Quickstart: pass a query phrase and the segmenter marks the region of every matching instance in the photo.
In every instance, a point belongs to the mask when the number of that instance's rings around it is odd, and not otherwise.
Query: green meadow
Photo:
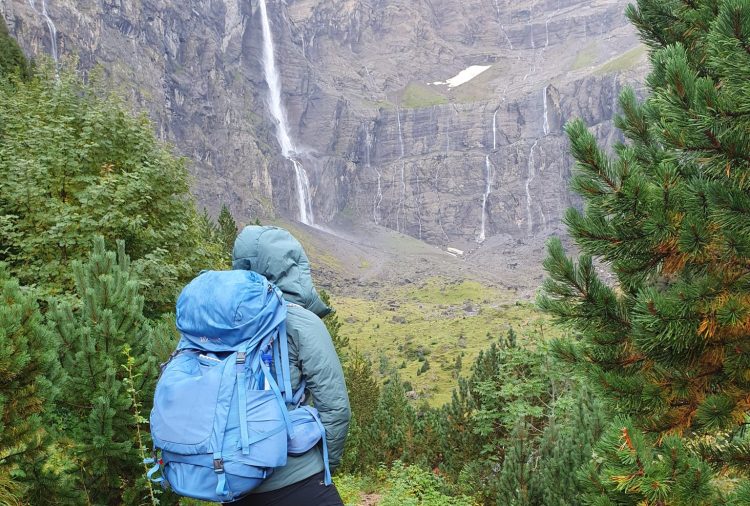
[[[532,304],[517,302],[513,293],[481,285],[474,281],[455,282],[436,277],[410,286],[394,288],[391,292],[372,300],[349,297],[332,297],[342,326],[342,333],[350,339],[350,350],[357,350],[369,358],[378,374],[384,375],[397,369],[403,381],[411,384],[411,397],[436,406],[449,401],[457,376],[467,374],[477,355],[495,340],[507,338],[511,328],[519,339],[530,344],[560,334],[560,330],[553,327],[549,318],[538,311]]]

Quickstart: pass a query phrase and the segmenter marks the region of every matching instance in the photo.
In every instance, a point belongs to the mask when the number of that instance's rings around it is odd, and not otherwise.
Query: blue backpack
[[[182,337],[175,351],[164,366],[156,388],[149,426],[154,446],[153,455],[144,462],[153,466],[147,473],[148,479],[170,487],[179,495],[208,501],[225,502],[239,499],[254,489],[276,468],[286,465],[287,455],[303,454],[322,440],[327,484],[331,483],[324,429],[316,410],[308,405],[300,407],[304,394],[304,380],[296,393],[291,389],[286,328],[287,307],[280,291],[262,276],[251,271],[205,271],[184,288],[177,302],[176,323]]]

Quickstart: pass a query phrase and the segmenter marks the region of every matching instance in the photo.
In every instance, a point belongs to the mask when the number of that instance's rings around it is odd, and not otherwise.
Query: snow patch
[[[492,66],[471,66],[460,72],[455,76],[445,81],[438,81],[429,83],[433,85],[446,85],[450,88],[456,87],[466,83],[478,76],[490,68]]]

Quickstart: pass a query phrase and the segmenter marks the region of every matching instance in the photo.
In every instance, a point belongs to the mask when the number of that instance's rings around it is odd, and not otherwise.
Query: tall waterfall
[[[300,221],[311,226],[314,222],[308,175],[303,166],[295,157],[297,153],[289,132],[286,115],[281,99],[281,83],[280,76],[276,67],[272,35],[265,0],[259,0],[263,37],[263,65],[265,77],[269,89],[268,98],[268,105],[276,125],[276,136],[282,151],[282,155],[292,163],[295,173]]]
[[[42,12],[41,14],[48,28],[50,39],[50,45],[51,55],[55,64],[55,68],[57,69],[59,62],[57,43],[57,31],[55,26],[47,11],[47,0],[42,0]],[[38,11],[35,4],[35,0],[28,0],[30,5],[34,11],[38,14]]]
[[[486,155],[485,162],[485,169],[486,173],[485,176],[486,180],[485,191],[483,195],[482,207],[481,226],[480,233],[477,242],[480,243],[484,242],[486,238],[486,208],[488,199],[492,189],[493,169],[489,155]]]

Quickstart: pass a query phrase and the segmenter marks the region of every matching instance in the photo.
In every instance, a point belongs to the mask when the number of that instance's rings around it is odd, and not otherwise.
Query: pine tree
[[[371,363],[359,352],[355,351],[344,363],[344,371],[352,415],[344,453],[342,458],[341,469],[350,472],[365,472],[378,462],[370,458],[372,450],[368,445],[367,434],[375,430],[371,427],[380,395],[380,388],[374,374]]]
[[[207,209],[204,207],[202,212],[199,216],[198,223],[201,235],[209,240],[214,240],[218,235],[218,227],[217,225],[209,214]]]
[[[85,491],[89,502],[110,504],[118,502],[124,490],[127,494],[143,473],[135,436],[140,420],[136,419],[130,387],[137,392],[152,392],[158,367],[150,349],[152,340],[151,330],[142,314],[144,299],[139,293],[139,283],[133,276],[129,260],[122,242],[117,243],[117,253],[105,249],[104,239],[98,236],[88,262],[73,261],[77,298],[75,306],[63,301],[52,312],[53,330],[62,343],[62,364],[66,377],[61,392],[65,431],[73,441],[81,481],[80,489]],[[147,412],[151,408],[145,396],[140,411]]]
[[[491,484],[496,489],[493,494],[497,496],[497,503],[510,506],[531,506],[530,487],[532,472],[532,448],[530,434],[522,421],[513,431],[505,457],[496,483]]]
[[[530,479],[530,496],[532,503],[547,506],[578,506],[586,482],[575,472],[591,459],[593,445],[599,440],[607,423],[601,403],[586,389],[573,393],[571,413],[560,413],[559,407],[545,428],[539,444],[537,465]]]
[[[46,327],[32,291],[21,289],[16,279],[10,276],[5,265],[0,262],[0,500],[12,504],[10,497],[15,495],[17,499],[35,497],[38,491],[46,489],[35,474],[44,465],[51,444],[47,421],[57,395],[60,376],[60,366],[57,356],[58,342],[55,337]],[[5,488],[8,495],[1,499]]]
[[[676,2],[640,0],[626,12],[651,50],[652,71],[647,81],[651,95],[641,104],[630,90],[620,96],[621,116],[615,121],[627,139],[611,159],[599,147],[580,119],[566,126],[577,168],[571,187],[584,199],[585,211],[569,210],[564,221],[582,253],[577,262],[565,257],[560,241],[551,241],[545,267],[550,275],[539,304],[580,335],[580,342],[557,342],[557,354],[578,366],[613,408],[631,417],[620,422],[619,437],[610,436],[604,462],[598,469],[606,476],[608,466],[617,466],[615,459],[630,459],[627,475],[649,476],[648,489],[623,478],[616,495],[603,494],[618,504],[695,504],[688,501],[712,500],[707,467],[694,461],[690,442],[704,436],[733,448],[725,463],[750,459],[749,446],[731,443],[720,431],[735,429],[746,421],[750,402],[750,274],[747,268],[750,251],[750,94],[750,2],[743,0]],[[675,471],[662,460],[670,450],[668,463],[700,470],[684,474],[677,486],[673,481]],[[594,258],[610,269],[617,284],[607,285],[597,273]],[[655,491],[669,490],[672,495],[661,499]],[[747,467],[733,466],[731,472],[747,472]]]
[[[219,243],[222,245],[229,258],[231,258],[235,240],[238,234],[238,226],[226,204],[223,204],[217,220],[217,234]]]
[[[482,442],[473,431],[472,414],[476,408],[475,402],[470,393],[469,380],[459,377],[457,386],[453,391],[450,402],[438,409],[439,415],[435,421],[435,426],[430,428],[437,440],[435,444],[436,461],[430,464],[434,467],[438,467],[452,479],[457,481],[461,472],[466,464],[477,460],[481,454]]]
[[[324,317],[323,321],[332,339],[335,348],[342,361],[347,359],[346,350],[349,344],[349,337],[344,335],[341,331],[342,324],[338,318],[338,314],[334,311],[333,311]],[[321,299],[327,306],[332,307],[329,294],[324,289],[319,292]]]
[[[364,447],[369,449],[367,457],[362,456],[370,467],[382,463],[390,464],[398,459],[409,459],[413,445],[415,422],[415,413],[407,399],[400,377],[394,371],[380,390],[380,395],[370,423],[363,430]]]
[[[636,428],[628,419],[620,418],[605,433],[594,449],[594,457],[583,470],[579,471],[579,478],[585,489],[582,499],[588,504],[600,504],[604,495],[614,504],[640,504],[692,506],[727,504],[712,479],[713,475],[708,464],[686,449],[684,439],[676,435],[667,435],[657,444],[655,436],[645,434]]]

